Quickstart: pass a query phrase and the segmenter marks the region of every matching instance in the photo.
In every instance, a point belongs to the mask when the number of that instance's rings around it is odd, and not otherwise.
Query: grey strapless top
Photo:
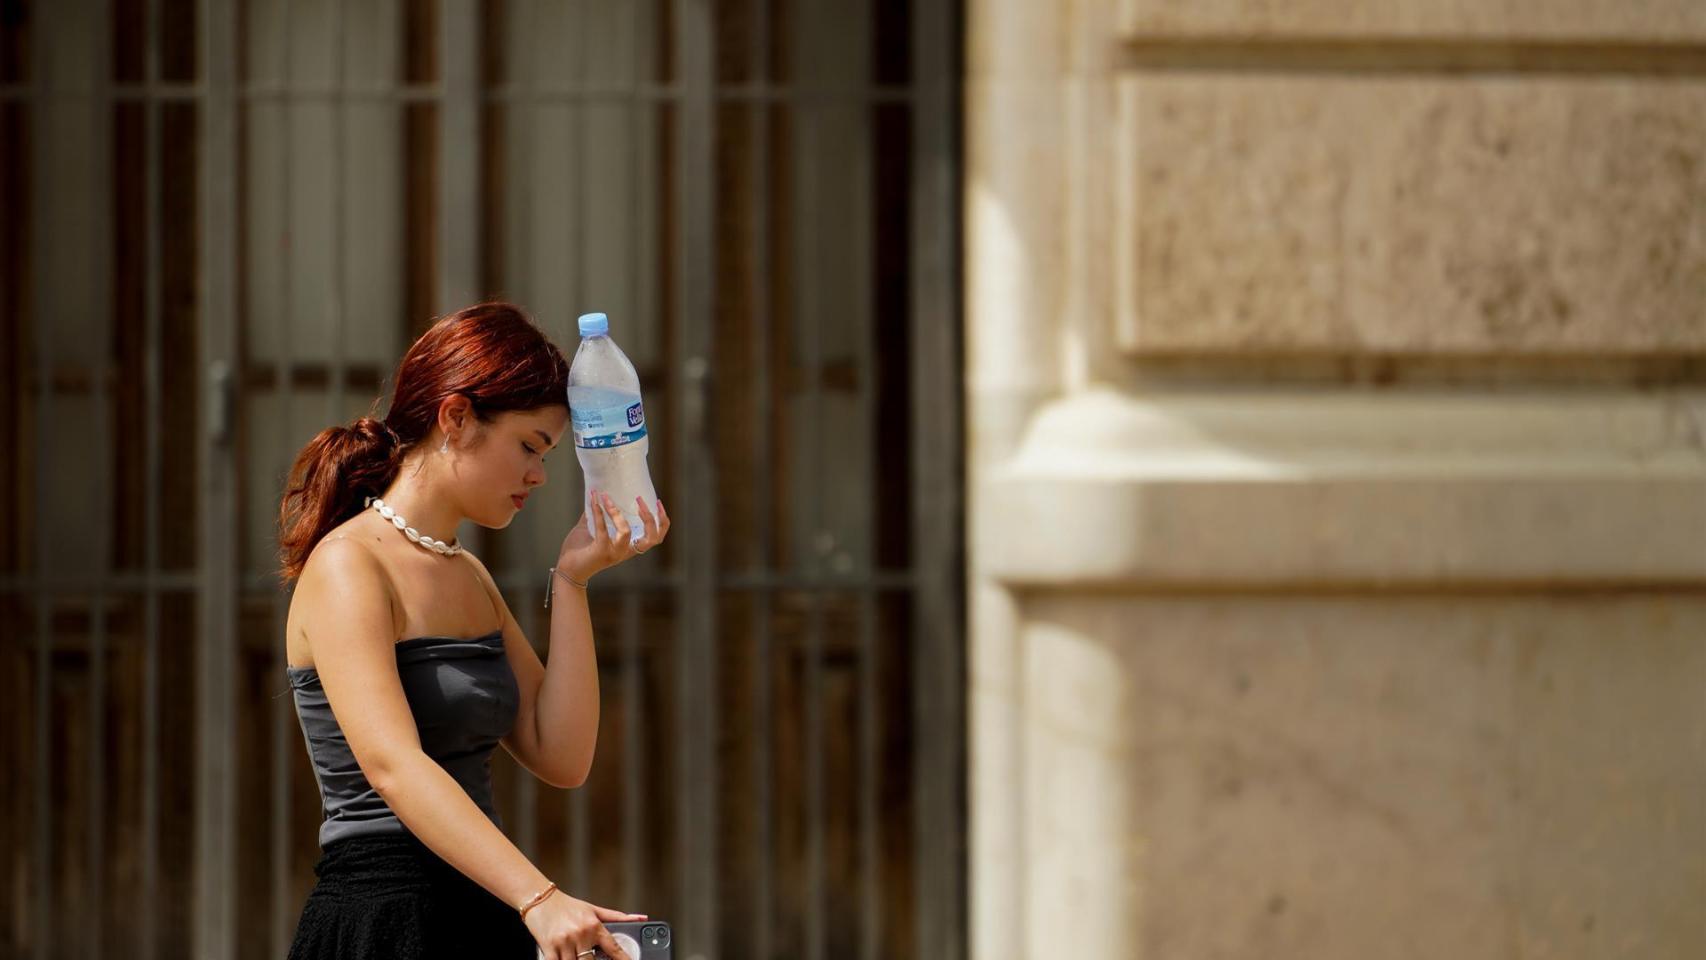
[[[490,756],[500,739],[512,730],[519,705],[518,685],[505,653],[500,630],[473,639],[437,636],[411,638],[395,643],[398,672],[425,753],[447,770],[495,824],[503,826],[491,796]],[[293,692],[295,706],[322,799],[324,819],[317,836],[321,847],[347,837],[408,832],[363,774],[331,710],[315,667],[284,668]]]

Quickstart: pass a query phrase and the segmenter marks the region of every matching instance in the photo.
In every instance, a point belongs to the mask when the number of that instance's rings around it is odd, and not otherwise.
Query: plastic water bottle
[[[588,313],[578,318],[578,329],[582,339],[571,364],[568,395],[576,454],[583,469],[586,492],[595,489],[608,494],[625,515],[635,543],[644,541],[646,529],[634,499],[641,496],[655,517],[657,499],[647,463],[649,439],[638,376],[634,366],[608,334],[609,324],[605,313]],[[601,505],[593,506],[589,495],[584,495],[589,518],[604,518],[610,536],[616,537],[616,526]]]

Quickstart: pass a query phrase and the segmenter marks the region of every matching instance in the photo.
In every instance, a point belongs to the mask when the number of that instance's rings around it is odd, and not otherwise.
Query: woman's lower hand
[[[595,489],[589,491],[590,507],[581,516],[560,547],[557,568],[583,583],[596,573],[646,552],[664,541],[670,528],[670,519],[660,499],[655,515],[642,498],[636,497],[637,510],[644,527],[637,539],[622,510],[607,493]],[[611,535],[605,522],[607,516],[616,534]]]
[[[585,902],[567,895],[559,890],[529,910],[523,921],[539,945],[539,955],[547,960],[588,960],[588,952],[596,949],[612,960],[636,960],[623,951],[605,927],[605,922],[634,922],[646,920],[646,915],[625,913]]]

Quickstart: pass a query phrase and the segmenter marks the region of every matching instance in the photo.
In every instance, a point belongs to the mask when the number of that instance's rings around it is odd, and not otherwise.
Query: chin
[[[464,514],[466,519],[485,529],[502,529],[508,526],[513,519],[514,510],[510,509],[501,514],[496,513],[488,515],[472,515]]]

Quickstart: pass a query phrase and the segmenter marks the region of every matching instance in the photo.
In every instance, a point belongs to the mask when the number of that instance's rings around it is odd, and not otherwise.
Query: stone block
[[[1032,420],[1013,457],[987,473],[973,496],[974,541],[983,571],[1017,588],[1226,589],[1254,585],[1331,589],[1443,584],[1645,585],[1706,584],[1706,393],[1697,392],[1373,393],[1348,391],[1239,394],[1176,393],[1138,397],[1108,391],[1076,395],[1044,407]]]
[[[1706,350],[1706,81],[1599,78],[1370,76],[1358,78],[1146,74],[1122,78],[1120,133],[1130,179],[1116,189],[1120,219],[1118,341],[1132,356],[1306,352],[1542,356],[1696,354]]]
[[[1680,960],[1706,953],[1706,763],[1706,601],[1691,594],[1624,596],[1509,595],[1121,597],[1049,592],[1029,599],[1018,653],[1026,682],[1016,705],[1025,716],[1022,902],[1027,956],[1163,957],[1379,960],[1383,958],[1619,957]],[[1004,730],[974,730],[974,766],[987,736],[999,751]]]
[[[1523,38],[1565,39],[1583,41],[1674,41],[1706,38],[1706,6],[1692,0],[1628,0],[1624,3],[1589,0],[1413,0],[1402,3],[1373,3],[1362,0],[1194,0],[1119,0],[1121,22],[1133,35],[1234,35],[1243,37],[1298,36],[1339,36]]]

